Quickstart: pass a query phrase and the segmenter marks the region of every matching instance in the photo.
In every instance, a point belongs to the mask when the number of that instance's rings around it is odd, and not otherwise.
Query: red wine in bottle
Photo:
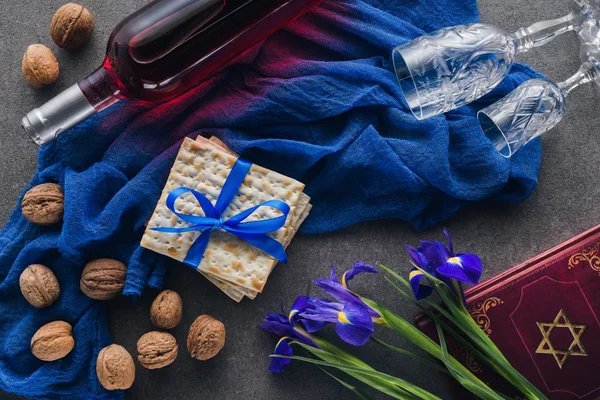
[[[52,141],[60,134],[100,111],[124,98],[152,101],[162,101],[170,99],[196,86],[233,58],[323,0],[155,0],[127,17],[117,25],[109,39],[106,56],[101,66],[97,70],[40,107],[29,112],[22,120],[23,128],[38,146]]]

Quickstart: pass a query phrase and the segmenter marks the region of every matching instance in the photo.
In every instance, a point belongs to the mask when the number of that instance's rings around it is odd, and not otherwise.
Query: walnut
[[[102,349],[99,353],[97,358],[96,369],[97,377],[104,388],[108,390],[125,390],[131,387],[135,379],[135,367],[133,359],[127,350],[118,344],[113,344]]]
[[[33,187],[26,193],[22,200],[21,206],[23,216],[31,222],[43,226],[51,225],[62,221],[64,212],[64,196],[60,185],[53,183],[45,183]]]
[[[164,329],[171,329],[176,327],[180,322],[182,318],[182,301],[180,296],[176,292],[169,290],[165,290],[159,294],[152,304],[150,312],[151,321],[156,327]]]
[[[92,299],[101,300],[106,300],[114,298],[120,295],[125,284],[126,273],[127,269],[125,265],[119,261],[111,259],[97,259],[88,263],[83,270],[80,282],[80,287],[83,293]]]
[[[59,73],[59,65],[57,59],[49,48],[41,44],[33,44],[28,47],[24,55],[22,62],[22,71],[26,79],[33,88],[41,88],[42,86],[52,84],[58,79]]]
[[[48,307],[54,303],[60,296],[60,289],[58,281],[55,275],[50,269],[43,265],[38,264],[34,264],[29,266],[21,273],[19,281],[21,291],[23,295],[30,304],[37,308],[41,308]]]
[[[34,356],[43,361],[54,361],[62,358],[69,354],[73,348],[75,343],[72,334],[72,328],[69,323],[62,321],[55,321],[44,325],[35,333],[31,340],[30,348]]]
[[[217,355],[223,347],[225,343],[225,327],[221,322],[208,315],[200,315],[190,327],[187,342],[187,347],[188,351],[193,358],[200,360],[207,360]]]
[[[95,23],[92,15],[89,10],[81,5],[73,3],[67,3],[57,10],[52,19],[50,27],[50,33],[53,40],[59,47],[73,50],[78,49],[90,40],[94,29]]]
[[[170,333],[154,331],[145,334],[138,340],[137,344],[138,360],[144,368],[151,369],[155,369],[162,368],[171,364],[176,358],[178,354],[178,346],[176,340]]]

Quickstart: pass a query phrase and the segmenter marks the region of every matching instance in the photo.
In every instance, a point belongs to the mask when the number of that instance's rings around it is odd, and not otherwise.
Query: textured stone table
[[[127,394],[129,398],[152,399],[180,398],[193,399],[328,399],[351,398],[351,394],[315,368],[297,363],[282,376],[267,373],[268,357],[277,339],[256,326],[264,312],[278,310],[281,301],[289,305],[297,295],[303,293],[312,279],[327,274],[330,262],[341,268],[350,266],[357,259],[400,267],[406,259],[402,244],[417,243],[419,238],[442,239],[441,228],[418,234],[406,224],[396,221],[361,224],[327,235],[299,236],[289,248],[290,265],[277,269],[271,278],[266,292],[253,301],[234,304],[192,270],[173,263],[165,287],[181,292],[184,302],[184,320],[174,334],[184,347],[188,327],[198,314],[208,313],[222,320],[227,327],[227,345],[219,356],[209,362],[196,362],[182,349],[177,360],[170,368],[150,372],[138,366],[135,385]],[[508,207],[475,209],[461,213],[446,224],[454,236],[456,249],[478,252],[485,262],[485,277],[491,276],[600,222],[598,199],[600,192],[600,142],[598,135],[600,92],[595,85],[588,84],[569,95],[566,118],[559,126],[543,138],[544,154],[538,187],[531,198],[518,205]],[[24,2],[1,0],[0,5],[0,183],[0,226],[5,223],[19,194],[34,172],[36,165],[36,149],[21,132],[20,119],[31,108],[44,102],[96,67],[103,55],[105,43],[113,26],[126,14],[145,3],[141,0],[84,0],[96,18],[97,28],[91,43],[80,53],[57,52],[61,67],[61,77],[55,85],[38,91],[32,90],[21,76],[21,56],[30,43],[51,44],[47,29],[51,15],[64,1],[58,0],[35,0]],[[566,13],[566,0],[511,1],[480,0],[482,21],[500,26],[511,31],[538,20],[559,17]],[[148,290],[139,302],[131,304],[125,299],[108,304],[111,331],[115,342],[121,344],[134,353],[137,339],[152,328],[148,314],[151,301],[156,292]],[[567,34],[546,47],[531,52],[523,59],[554,79],[561,80],[571,75],[579,67],[578,42],[574,34]],[[359,353],[383,369],[400,375],[444,397],[449,395],[440,376],[425,367],[399,359],[383,359],[381,351],[360,349]],[[390,291],[384,282],[375,278],[358,281],[357,289],[377,294],[378,298],[400,309],[409,317],[413,311]],[[0,393],[1,398],[16,397]]]

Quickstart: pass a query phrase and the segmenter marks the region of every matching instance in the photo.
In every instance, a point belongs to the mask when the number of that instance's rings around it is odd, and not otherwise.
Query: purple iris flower
[[[356,262],[353,268],[347,271],[342,276],[342,280],[338,279],[334,266],[331,266],[330,275],[329,279],[325,278],[316,279],[313,283],[342,304],[358,302],[368,309],[374,323],[381,323],[381,318],[379,314],[369,307],[355,294],[349,289],[348,284],[353,278],[361,273],[370,273],[377,274],[378,272],[376,268],[368,264],[360,262]]]
[[[359,302],[351,302],[343,304],[338,302],[334,302],[324,299],[310,298],[305,308],[299,310],[295,317],[299,319],[309,333],[318,331],[328,323],[335,323],[335,329],[340,338],[346,342],[353,345],[358,346],[364,345],[374,331],[372,318],[367,306]]]
[[[341,339],[350,344],[360,346],[366,343],[374,331],[374,323],[381,323],[381,317],[355,294],[350,291],[347,285],[355,276],[361,273],[378,273],[373,266],[363,263],[357,262],[352,269],[344,273],[340,282],[332,265],[329,279],[324,278],[318,279],[313,282],[328,294],[332,296],[336,301],[303,296],[297,299],[290,313],[290,322],[300,324],[310,333],[318,331],[328,324],[333,323],[337,332]]]
[[[444,233],[448,242],[448,248],[441,242],[420,241],[420,246],[416,249],[410,246],[406,245],[405,246],[413,261],[418,267],[430,274],[445,282],[451,287],[451,280],[472,284],[478,283],[480,279],[482,270],[482,263],[480,259],[477,255],[467,253],[455,254],[453,248],[450,236],[448,231],[444,228]],[[430,295],[433,289],[429,286],[421,284],[421,280],[426,277],[419,269],[413,268],[409,275],[409,280],[416,298],[420,300]]]
[[[382,323],[381,317],[355,294],[350,291],[347,285],[355,276],[361,273],[379,273],[373,266],[359,262],[357,262],[352,269],[344,273],[340,282],[332,265],[329,279],[318,279],[313,282],[337,301],[333,301],[307,296],[299,296],[294,303],[287,317],[282,314],[267,314],[261,326],[266,330],[282,337],[274,350],[275,355],[291,356],[293,352],[289,342],[293,340],[315,347],[319,346],[307,335],[318,331],[328,324],[333,322],[337,333],[341,339],[350,344],[359,346],[366,343],[374,331],[374,323]],[[268,370],[274,372],[282,372],[291,361],[291,358],[273,357]]]
[[[291,318],[281,314],[268,313],[260,326],[264,329],[281,337],[274,350],[275,355],[292,356],[293,352],[289,342],[293,340],[315,347],[317,347],[315,343],[308,337],[304,335],[298,330],[294,326],[290,320]],[[280,373],[284,371],[287,366],[291,361],[291,358],[273,357],[270,362],[269,371],[276,373]]]

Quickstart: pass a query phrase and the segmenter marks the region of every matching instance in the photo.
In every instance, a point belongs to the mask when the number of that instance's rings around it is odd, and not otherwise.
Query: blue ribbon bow
[[[219,229],[226,231],[242,239],[282,262],[287,264],[287,257],[283,245],[265,234],[277,230],[284,226],[290,210],[289,205],[279,200],[270,200],[256,206],[243,211],[227,220],[223,220],[222,214],[230,204],[251,167],[252,163],[242,159],[238,158],[224,184],[220,194],[214,206],[206,196],[192,189],[181,187],[176,189],[169,193],[166,202],[167,208],[180,219],[194,225],[181,228],[168,228],[160,227],[150,229],[155,231],[173,233],[196,231],[203,231],[193,244],[187,254],[183,262],[197,269],[202,259],[208,244],[212,230]],[[192,193],[199,203],[204,212],[205,216],[196,216],[178,213],[175,209],[175,201],[184,193]],[[242,222],[258,209],[266,206],[273,207],[281,211],[282,215],[276,218],[247,222]]]

